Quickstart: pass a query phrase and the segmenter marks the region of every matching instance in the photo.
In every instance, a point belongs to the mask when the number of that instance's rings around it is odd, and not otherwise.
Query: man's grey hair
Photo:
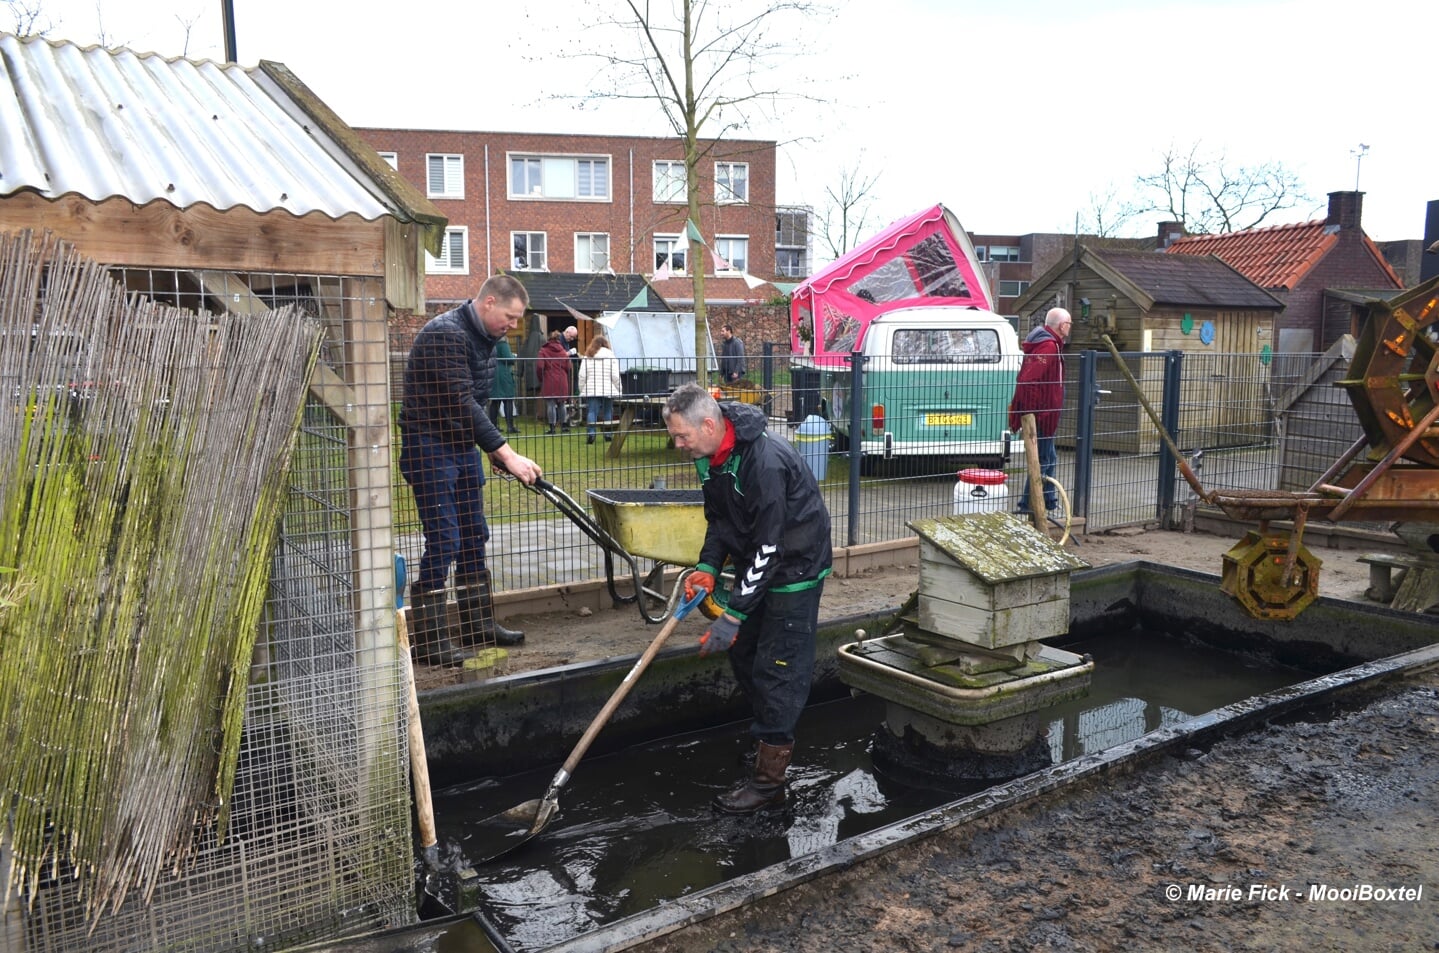
[[[663,409],[663,416],[667,422],[672,415],[676,415],[692,426],[699,426],[704,419],[722,420],[723,416],[718,403],[708,391],[697,383],[686,383],[675,389],[669,396]]]
[[[1054,328],[1067,321],[1072,321],[1070,312],[1060,307],[1056,307],[1049,310],[1045,319],[1045,326],[1048,328]]]
[[[518,300],[523,307],[529,307],[529,296],[526,287],[513,276],[505,274],[498,274],[490,277],[481,285],[476,301],[482,301],[487,297],[493,295],[498,302],[506,303]]]

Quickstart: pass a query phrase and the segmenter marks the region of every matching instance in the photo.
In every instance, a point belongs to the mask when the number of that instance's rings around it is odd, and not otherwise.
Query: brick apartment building
[[[692,275],[696,265],[704,267],[706,302],[718,304],[764,301],[779,292],[767,284],[751,289],[743,276],[791,281],[809,273],[808,211],[777,206],[775,191],[776,143],[757,140],[706,141],[701,144],[699,230],[710,251],[699,264],[689,260],[683,143],[677,138],[362,128],[356,131],[406,179],[418,186],[449,220],[441,256],[427,260],[426,295],[434,308],[472,296],[486,276],[502,270],[641,274],[672,307],[690,307],[694,299]]]

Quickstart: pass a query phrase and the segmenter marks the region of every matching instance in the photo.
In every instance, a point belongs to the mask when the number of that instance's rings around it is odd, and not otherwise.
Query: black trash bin
[[[817,368],[798,366],[791,366],[792,406],[789,419],[793,422],[803,421],[808,415],[819,413],[820,403],[821,371]]]
[[[668,369],[636,367],[622,371],[621,376],[622,391],[625,396],[646,397],[666,397],[670,390]],[[643,406],[639,408],[635,416],[636,422],[648,426],[653,426],[663,420],[662,413],[658,407]]]

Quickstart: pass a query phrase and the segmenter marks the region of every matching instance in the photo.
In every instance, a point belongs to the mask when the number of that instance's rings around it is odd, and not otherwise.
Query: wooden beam
[[[48,230],[100,263],[113,266],[365,276],[385,275],[385,220],[367,222],[352,214],[337,221],[315,212],[301,218],[279,210],[262,215],[241,206],[222,212],[200,204],[184,210],[158,201],[142,207],[117,197],[97,203],[71,194],[51,201],[28,191],[0,198],[0,230],[15,231],[26,228],[41,232]]]

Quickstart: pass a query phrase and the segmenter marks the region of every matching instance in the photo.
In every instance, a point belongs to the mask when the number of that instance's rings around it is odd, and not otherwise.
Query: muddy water
[[[713,813],[709,800],[742,776],[737,759],[743,723],[671,738],[582,762],[559,798],[560,814],[542,833],[511,854],[479,867],[483,910],[517,951],[537,950],[637,912],[930,809],[976,790],[925,790],[897,784],[876,773],[868,753],[870,740],[883,715],[883,701],[864,696],[809,708],[800,725],[786,811],[754,818],[732,818]],[[1091,653],[1097,664],[1089,697],[1054,708],[1049,726],[1050,753],[1056,762],[1095,752],[1234,701],[1302,680],[1305,676],[1186,644],[1160,635],[1132,632],[1066,644],[1068,650]],[[451,857],[462,853],[483,818],[545,793],[555,767],[490,782],[438,792],[434,801],[441,843]],[[466,953],[471,945],[445,946]]]

